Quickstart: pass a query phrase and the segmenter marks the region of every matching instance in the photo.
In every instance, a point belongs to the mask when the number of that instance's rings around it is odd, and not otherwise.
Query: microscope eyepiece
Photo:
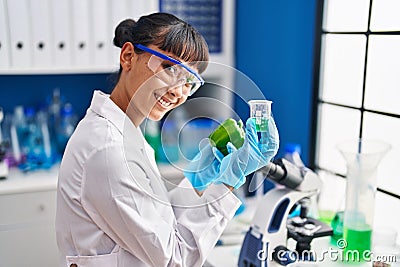
[[[267,166],[266,166],[261,169],[262,173],[268,178],[291,189],[295,189],[299,185],[300,185],[304,178],[304,176],[301,168],[297,166],[285,159],[281,158],[269,163]]]

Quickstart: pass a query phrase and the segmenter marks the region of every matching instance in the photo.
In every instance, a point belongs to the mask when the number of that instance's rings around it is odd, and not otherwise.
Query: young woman
[[[136,22],[132,20],[122,21],[115,31],[114,44],[121,48],[119,79],[110,96],[96,90],[86,115],[78,125],[66,148],[59,172],[56,225],[57,241],[60,252],[60,266],[78,267],[147,266],[201,266],[218,239],[227,223],[233,216],[240,203],[231,191],[244,183],[245,175],[255,170],[253,164],[242,163],[244,158],[265,165],[276,153],[279,141],[275,125],[271,124],[268,145],[260,145],[251,120],[247,123],[245,144],[238,150],[230,149],[231,153],[225,157],[221,157],[209,147],[204,148],[202,153],[189,169],[188,178],[170,192],[166,190],[154,159],[154,152],[144,139],[139,127],[145,118],[158,121],[170,110],[180,105],[204,83],[199,74],[207,68],[208,49],[203,37],[190,25],[170,14],[155,13],[141,18]],[[200,197],[192,188],[200,184],[203,190]],[[204,157],[213,159],[206,165]]]

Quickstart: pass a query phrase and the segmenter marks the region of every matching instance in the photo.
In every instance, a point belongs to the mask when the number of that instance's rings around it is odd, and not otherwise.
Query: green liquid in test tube
[[[257,132],[267,132],[268,130],[268,122],[271,115],[271,107],[272,101],[266,100],[251,100],[247,103],[250,105],[250,117],[254,119],[255,120],[256,128]]]

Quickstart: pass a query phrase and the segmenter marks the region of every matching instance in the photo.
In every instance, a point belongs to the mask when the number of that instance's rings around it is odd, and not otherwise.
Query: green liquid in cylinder
[[[369,227],[365,227],[365,229],[357,230],[346,227],[344,227],[344,231],[343,236],[347,243],[347,246],[345,247],[343,252],[346,253],[344,256],[345,261],[357,261],[357,258],[354,260],[351,255],[357,253],[361,262],[368,259],[363,258],[363,253],[368,250],[371,251],[371,245],[372,231]],[[370,254],[366,253],[366,256],[371,256]],[[350,256],[345,257],[349,254]]]
[[[262,118],[256,117],[252,119],[255,121],[256,127],[256,131],[259,132],[267,132],[268,130],[268,118]]]

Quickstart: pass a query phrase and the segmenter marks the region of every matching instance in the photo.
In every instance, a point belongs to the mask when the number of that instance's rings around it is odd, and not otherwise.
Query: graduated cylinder
[[[343,236],[346,241],[346,246],[344,252],[358,252],[359,259],[363,259],[364,252],[371,249],[371,243],[373,224],[375,200],[375,196],[377,188],[377,171],[380,161],[390,148],[390,145],[380,141],[358,140],[339,144],[338,148],[345,159],[347,164],[346,203],[344,215],[344,227]]]

